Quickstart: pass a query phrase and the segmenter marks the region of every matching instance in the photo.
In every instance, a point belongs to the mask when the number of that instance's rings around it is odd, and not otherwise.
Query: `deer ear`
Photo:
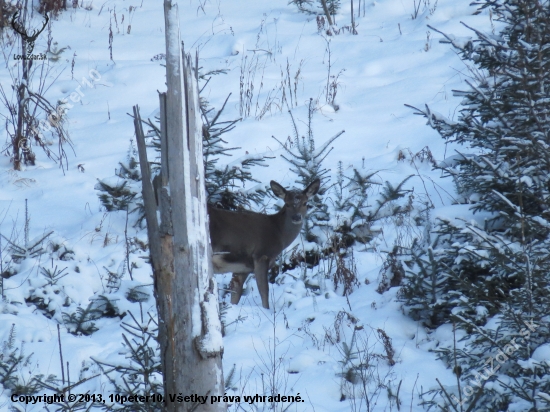
[[[286,193],[286,191],[281,185],[276,182],[272,180],[270,183],[271,188],[274,194],[278,197],[282,199],[285,199]]]
[[[317,179],[313,181],[303,192],[308,198],[310,198],[317,193],[320,187],[320,179]]]

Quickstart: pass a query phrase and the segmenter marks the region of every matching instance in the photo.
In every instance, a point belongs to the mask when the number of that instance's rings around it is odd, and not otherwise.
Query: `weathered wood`
[[[172,237],[160,232],[156,212],[156,205],[146,150],[145,139],[138,107],[134,105],[134,123],[142,176],[142,191],[147,227],[151,263],[154,275],[154,288],[159,320],[158,339],[160,344],[165,395],[176,389],[168,384],[173,381],[173,369],[167,366],[171,364],[169,360],[175,357],[173,346],[167,344],[173,334],[173,327],[170,320],[173,316],[170,294],[172,287],[172,281],[175,277],[173,267]],[[175,404],[167,404],[166,410],[176,411]],[[164,205],[169,205],[169,200],[165,200]]]
[[[198,87],[193,71],[191,58],[182,56],[180,47],[178,10],[175,1],[164,0],[166,32],[166,76],[167,82],[166,109],[161,112],[161,133],[162,185],[160,200],[162,219],[171,219],[171,231],[166,230],[167,225],[162,221],[159,241],[161,252],[161,269],[154,275],[159,314],[159,336],[163,361],[165,394],[196,394],[202,396],[221,396],[224,389],[221,359],[222,347],[216,288],[210,265],[210,250],[207,226],[206,201],[202,147],[201,123],[198,106]],[[210,403],[210,399],[201,405],[190,405],[167,402],[167,411],[191,410],[195,406],[197,411],[216,411],[227,410],[223,402]],[[165,188],[167,182],[170,196]]]
[[[166,344],[170,338],[173,328],[169,320],[173,317],[170,293],[174,276],[173,266],[172,237],[160,232],[156,212],[156,206],[147,155],[142,123],[138,107],[134,105],[134,123],[142,176],[142,191],[147,227],[151,263],[154,275],[154,288],[159,320],[158,339],[160,344],[165,394],[171,393],[176,388],[171,388],[169,384],[173,379],[172,368],[167,367],[167,360],[174,358],[173,345]],[[166,410],[175,411],[174,405],[167,404]],[[169,200],[165,200],[164,205],[169,205]]]
[[[167,122],[166,115],[166,92],[162,93],[159,93],[160,122],[161,140],[161,185],[165,187],[168,183],[169,167],[167,154],[168,154],[167,140],[166,135]]]
[[[134,107],[135,126],[142,172],[143,196],[145,206],[151,258],[153,266],[159,323],[159,339],[163,369],[164,388],[167,411],[223,411],[227,409],[225,402],[211,402],[210,396],[223,396],[224,387],[221,357],[223,349],[219,316],[216,283],[213,278],[207,214],[202,141],[202,125],[199,109],[197,76],[193,74],[192,58],[181,54],[177,5],[172,0],[164,0],[166,32],[166,63],[167,93],[160,93],[161,123],[161,164],[160,187],[157,192],[161,220],[160,227],[157,219],[155,194],[152,187],[143,131],[138,108]],[[178,394],[208,396],[208,401],[203,404],[194,404],[171,402],[170,397]]]
[[[139,111],[139,107],[137,105],[133,107],[134,121],[134,126],[136,134],[136,139],[140,161],[140,166],[142,178],[142,193],[144,201],[144,206],[147,224],[148,239],[158,239],[159,235],[157,218],[156,217],[156,208],[154,202],[155,201],[149,164],[147,158],[145,139],[142,126],[142,122]],[[158,243],[149,241],[149,245],[152,265],[155,270],[159,270],[160,266],[160,247]]]
[[[159,93],[160,121],[161,160],[161,171],[160,175],[154,179],[160,179],[160,186],[157,195],[161,218],[160,227],[160,232],[161,236],[169,235],[172,236],[173,232],[171,214],[171,204],[169,194],[167,189],[169,172],[167,132],[166,105],[166,93]],[[154,188],[156,182],[154,182]]]

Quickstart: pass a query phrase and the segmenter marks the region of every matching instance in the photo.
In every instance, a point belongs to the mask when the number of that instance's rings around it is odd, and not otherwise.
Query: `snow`
[[[314,17],[300,13],[286,0],[235,2],[224,0],[179,1],[180,34],[187,51],[199,50],[201,71],[227,69],[228,73],[214,76],[202,94],[218,110],[231,92],[224,118],[239,119],[239,75],[244,57],[258,59],[251,115],[238,123],[236,128],[224,136],[230,147],[240,147],[232,157],[219,160],[231,166],[240,158],[254,158],[264,153],[274,157],[266,167],[253,168],[253,176],[266,186],[272,178],[286,187],[294,186],[296,178],[280,155],[285,153],[272,136],[283,142],[293,133],[291,121],[279,93],[265,114],[257,121],[272,89],[276,90],[289,63],[291,77],[297,73],[297,106],[291,109],[301,131],[306,129],[308,99],[317,101],[313,124],[317,147],[344,129],[323,164],[335,173],[340,160],[345,171],[380,172],[377,178],[395,185],[413,173],[405,187],[422,199],[430,199],[436,206],[430,218],[470,222],[469,205],[452,205],[457,195],[452,181],[431,170],[430,164],[409,157],[428,146],[437,162],[455,162],[454,151],[405,104],[434,107],[433,119],[455,118],[460,99],[451,92],[462,87],[469,73],[448,44],[440,44],[441,35],[428,30],[427,23],[445,33],[456,33],[452,41],[466,45],[470,32],[460,22],[487,32],[492,24],[487,10],[475,16],[467,1],[439,0],[433,13],[425,10],[412,20],[413,3],[391,0],[368,2],[363,16],[357,18],[358,36],[345,33],[327,38],[318,33]],[[81,365],[92,358],[123,363],[121,315],[156,312],[150,266],[144,263],[145,251],[131,255],[132,279],[126,267],[126,212],[104,212],[96,194],[97,181],[115,184],[114,171],[126,158],[130,140],[135,139],[132,118],[127,115],[135,104],[152,119],[158,108],[158,91],[165,91],[165,61],[152,58],[166,52],[163,2],[137,1],[128,35],[129,3],[123,0],[109,0],[65,12],[52,19],[52,35],[59,48],[69,46],[54,67],[61,74],[46,95],[52,101],[68,99],[67,126],[77,156],[68,151],[69,169],[64,173],[36,148],[37,165],[14,172],[7,156],[0,157],[0,232],[19,245],[23,240],[24,200],[28,199],[31,239],[53,230],[50,240],[74,250],[74,260],[53,262],[68,273],[55,287],[47,287],[39,267],[51,268],[53,252],[47,240],[48,253],[15,265],[18,274],[3,281],[5,299],[0,305],[0,342],[5,342],[14,323],[16,346],[33,355],[30,367],[34,373],[61,375],[57,329],[59,323],[64,363],[68,362],[72,381],[79,376]],[[296,410],[350,411],[349,401],[341,401],[342,343],[350,344],[355,327],[364,351],[380,355],[376,370],[394,394],[399,384],[403,410],[419,411],[419,389],[435,387],[437,378],[447,387],[457,382],[432,351],[438,345],[452,345],[453,331],[443,326],[432,334],[403,314],[396,287],[380,295],[377,291],[384,257],[397,239],[412,237],[401,227],[387,223],[369,229],[376,234],[372,246],[355,251],[360,286],[346,299],[333,290],[332,280],[320,282],[308,268],[304,277],[299,269],[281,276],[270,288],[271,311],[262,309],[255,282],[249,282],[240,303],[227,309],[225,336],[213,328],[208,331],[209,352],[224,348],[223,364],[225,376],[236,364],[236,394],[254,395],[262,391],[262,374],[272,369],[286,379],[280,395],[301,394],[307,402],[296,405]],[[117,306],[118,316],[94,321],[99,330],[88,337],[68,334],[61,313],[87,307],[90,298],[104,295]],[[340,73],[336,109],[325,101],[325,89],[328,73],[328,46],[331,54],[330,76]],[[47,295],[55,316],[49,320],[33,303],[24,301],[34,289],[39,296]],[[92,379],[76,389],[107,395],[107,379]],[[378,329],[391,338],[396,364],[390,367]],[[128,301],[128,290],[139,285],[151,297],[142,303]],[[349,24],[349,3],[344,2],[336,21],[339,27]],[[122,275],[120,289],[109,291],[107,271]],[[145,232],[133,226],[130,214],[128,236],[146,242]],[[375,410],[388,410],[390,403],[384,390],[378,398]],[[212,301],[204,309],[207,320],[217,316],[218,306]],[[113,25],[113,61],[109,58],[108,37],[110,20]],[[0,71],[0,81],[9,94],[10,79],[7,70]],[[317,296],[303,280],[309,277],[324,292]],[[0,409],[11,404],[7,391],[0,391]],[[35,51],[46,50],[45,32],[36,41]],[[549,357],[540,347],[532,356],[538,363]],[[227,286],[231,275],[217,276],[221,290]],[[490,214],[477,213],[475,223],[481,227]],[[10,260],[3,239],[2,260]],[[119,28],[115,27],[112,12],[116,6]],[[27,411],[42,410],[42,405],[32,405]],[[193,319],[202,317],[196,304]],[[167,35],[179,38],[175,28]],[[70,66],[76,52],[74,71]]]
[[[531,358],[540,363],[544,362],[548,364],[550,364],[550,344],[544,344],[540,346],[533,352]]]

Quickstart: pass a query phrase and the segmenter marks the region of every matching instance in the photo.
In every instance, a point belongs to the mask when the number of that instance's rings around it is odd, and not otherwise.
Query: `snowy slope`
[[[453,151],[404,104],[422,107],[426,102],[445,116],[453,117],[459,101],[450,90],[460,88],[469,73],[448,45],[437,42],[442,37],[427,26],[458,35],[469,35],[461,21],[479,28],[492,29],[488,13],[475,14],[468,1],[440,0],[430,5],[433,13],[422,5],[419,16],[412,20],[413,0],[367,1],[354,36],[347,32],[331,37],[318,33],[315,17],[303,14],[285,0],[257,1],[180,1],[181,36],[188,51],[198,50],[203,71],[226,69],[227,73],[214,76],[202,94],[218,109],[232,92],[225,114],[227,119],[239,118],[239,81],[242,65],[254,63],[255,86],[251,112],[227,137],[230,146],[240,146],[235,156],[262,153],[275,157],[266,168],[257,168],[254,176],[265,185],[272,179],[291,187],[295,180],[273,135],[282,142],[292,135],[292,125],[278,87],[288,68],[292,78],[300,68],[293,113],[304,133],[309,99],[317,101],[313,127],[318,146],[343,129],[325,163],[334,173],[340,160],[347,171],[353,167],[380,172],[379,180],[397,183],[412,174],[416,175],[406,183],[417,199],[431,199],[439,209],[434,214],[448,214],[454,190],[452,183],[431,170],[429,162],[411,162],[411,155],[428,146],[438,162]],[[59,47],[69,46],[54,69],[61,74],[46,94],[51,101],[62,99],[80,87],[83,97],[68,112],[68,127],[76,155],[69,153],[69,169],[64,173],[38,150],[38,164],[21,172],[12,171],[8,156],[0,158],[0,233],[15,240],[12,230],[19,231],[19,243],[23,240],[24,200],[28,198],[31,238],[53,230],[51,239],[74,250],[75,260],[54,262],[69,273],[58,282],[64,292],[51,297],[52,320],[24,299],[45,284],[39,266],[51,267],[50,253],[23,263],[17,268],[18,274],[4,281],[5,299],[0,310],[0,342],[6,341],[13,323],[16,328],[16,341],[26,355],[34,353],[29,369],[36,373],[61,375],[57,329],[63,313],[87,306],[92,295],[108,294],[106,269],[119,271],[125,257],[125,212],[104,213],[94,188],[98,180],[112,176],[125,157],[134,134],[132,119],[127,115],[137,103],[143,116],[153,116],[158,107],[157,90],[165,90],[163,61],[153,58],[164,51],[164,20],[162,2],[110,0],[103,3],[84,1],[90,7],[67,10],[53,21],[52,34]],[[396,394],[405,410],[420,411],[418,393],[436,385],[436,377],[444,384],[453,384],[453,375],[429,351],[440,342],[453,339],[448,330],[428,338],[422,327],[403,315],[395,287],[382,295],[377,292],[383,258],[399,236],[410,242],[415,234],[387,224],[374,249],[355,251],[360,287],[347,299],[333,292],[327,280],[326,295],[312,296],[297,273],[270,287],[276,307],[271,312],[261,308],[254,282],[249,283],[252,291],[227,312],[224,363],[226,373],[236,364],[235,395],[262,393],[262,372],[267,377],[274,358],[282,394],[300,394],[307,401],[289,410],[342,411],[354,410],[348,400],[341,401],[342,341],[349,342],[355,327],[372,354],[387,354],[380,329],[393,341],[395,366],[386,359],[372,361],[379,379],[390,388],[372,386],[374,410],[396,410],[395,398],[388,400],[388,390]],[[90,359],[117,359],[122,340],[119,317],[97,321],[98,331],[90,336],[74,336],[61,326],[64,361],[69,362],[72,381],[78,376],[83,362],[90,365],[89,376],[96,370]],[[152,297],[142,305],[143,312],[155,311],[149,266],[136,256],[132,281],[127,273],[115,297],[121,313],[129,310],[138,315],[140,306],[125,299],[126,291],[141,283]],[[325,92],[329,67],[327,46],[330,50],[330,75],[339,75],[336,108],[326,103]],[[77,392],[107,393],[105,377],[88,381]],[[350,4],[346,1],[335,21],[341,27],[349,24]],[[1,85],[9,88],[10,80],[5,65],[16,63],[10,58],[0,69]],[[6,392],[0,392],[0,411],[12,405]],[[352,312],[354,319],[345,318],[334,328],[340,311]],[[129,235],[145,239],[145,233],[128,226]],[[111,61],[108,36],[110,23],[114,34]],[[36,50],[45,50],[46,35],[37,39]],[[262,109],[271,97],[273,105],[262,117]],[[82,79],[92,76],[94,87],[87,87]],[[2,241],[2,258],[6,261],[9,255]],[[219,276],[222,285],[228,283],[228,276]],[[76,53],[73,76],[70,61]],[[42,410],[40,404],[26,410]],[[343,335],[338,342],[338,327]]]

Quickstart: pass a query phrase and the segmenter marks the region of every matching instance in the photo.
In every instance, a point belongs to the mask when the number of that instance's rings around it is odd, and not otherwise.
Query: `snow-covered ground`
[[[223,116],[228,120],[240,117],[239,100],[241,66],[252,67],[254,90],[251,111],[226,137],[230,146],[240,146],[228,163],[248,153],[274,156],[267,168],[255,168],[254,177],[266,185],[272,178],[288,188],[296,178],[280,155],[282,150],[272,136],[282,141],[293,135],[291,119],[281,101],[280,83],[289,71],[292,80],[298,71],[294,116],[302,133],[306,131],[307,107],[310,97],[317,103],[313,127],[318,146],[343,129],[325,163],[334,175],[340,160],[345,170],[380,171],[378,179],[398,184],[409,175],[416,175],[406,183],[418,202],[429,199],[437,206],[434,215],[449,215],[454,191],[451,181],[432,171],[430,164],[411,157],[427,146],[438,162],[452,151],[405,103],[420,107],[426,103],[445,116],[453,117],[460,101],[451,91],[462,87],[469,72],[448,44],[440,44],[441,35],[426,26],[465,37],[470,33],[460,22],[489,31],[492,23],[488,11],[475,15],[469,1],[439,0],[422,2],[418,17],[413,20],[414,0],[366,1],[357,20],[357,36],[345,31],[330,37],[318,32],[315,16],[303,14],[285,0],[262,1],[191,0],[179,2],[182,38],[188,51],[199,50],[201,72],[224,69],[227,73],[213,76],[202,95],[219,110],[228,94],[232,93]],[[17,266],[17,275],[4,280],[4,300],[0,305],[0,342],[5,342],[15,324],[15,342],[27,355],[34,353],[27,369],[34,373],[61,375],[57,323],[61,323],[61,338],[64,361],[68,362],[72,381],[78,378],[82,365],[90,365],[89,376],[98,370],[91,358],[116,360],[123,343],[119,317],[97,320],[98,331],[89,336],[74,336],[63,325],[63,312],[74,312],[76,307],[88,307],[90,297],[107,294],[107,269],[116,272],[125,261],[125,212],[105,213],[94,189],[98,179],[110,177],[126,157],[134,132],[132,119],[127,114],[138,103],[143,117],[152,117],[158,109],[158,91],[165,90],[163,61],[154,57],[165,52],[164,14],[161,0],[108,0],[103,3],[84,0],[85,7],[68,10],[52,21],[52,35],[59,48],[67,47],[60,61],[51,65],[59,76],[46,95],[52,101],[62,100],[78,89],[83,96],[68,111],[68,128],[76,156],[68,153],[69,167],[65,173],[36,149],[38,165],[15,172],[7,156],[0,157],[0,233],[22,243],[25,203],[28,198],[31,238],[53,230],[50,240],[74,250],[74,260],[56,261],[49,252]],[[372,357],[374,375],[388,388],[376,387],[377,382],[370,379],[371,410],[397,410],[396,398],[403,410],[420,411],[419,393],[437,385],[436,378],[446,385],[455,382],[452,373],[429,351],[441,342],[453,342],[450,330],[441,329],[429,338],[422,326],[403,315],[396,287],[381,295],[377,291],[384,257],[398,237],[410,242],[415,234],[386,224],[373,249],[356,248],[355,255],[360,286],[347,299],[332,292],[329,280],[326,295],[316,296],[306,289],[300,276],[285,276],[279,284],[270,285],[274,310],[262,310],[254,281],[249,284],[252,291],[227,311],[224,362],[226,374],[235,365],[234,395],[263,393],[261,379],[275,369],[281,378],[280,394],[299,394],[307,401],[292,406],[290,410],[339,411],[355,410],[348,399],[341,401],[343,342],[350,344],[353,329],[369,351],[387,358]],[[132,281],[127,273],[114,297],[120,314],[129,311],[139,317],[140,305],[127,300],[126,292],[141,283],[152,297],[142,305],[143,312],[155,312],[150,267],[135,255]],[[52,320],[25,299],[43,292],[45,281],[40,268],[57,266],[68,273],[49,291]],[[107,380],[98,376],[74,391],[109,394]],[[335,107],[326,103],[326,84],[329,75],[339,75]],[[10,55],[8,61],[1,61],[0,80],[5,90],[12,91],[6,65],[17,64]],[[342,1],[342,8],[335,21],[339,27],[349,25],[350,1]],[[6,392],[0,391],[0,411],[14,405]],[[394,366],[384,348],[384,334],[392,340]],[[36,41],[35,52],[46,50],[46,31]],[[2,238],[2,260],[10,260],[6,242]],[[112,60],[109,49],[109,27],[113,29]],[[129,236],[146,237],[129,225]],[[271,97],[273,105],[263,114],[263,109]],[[220,284],[227,284],[229,276],[219,276]],[[44,405],[37,405],[26,410],[40,410]],[[85,86],[84,77],[94,85]]]

